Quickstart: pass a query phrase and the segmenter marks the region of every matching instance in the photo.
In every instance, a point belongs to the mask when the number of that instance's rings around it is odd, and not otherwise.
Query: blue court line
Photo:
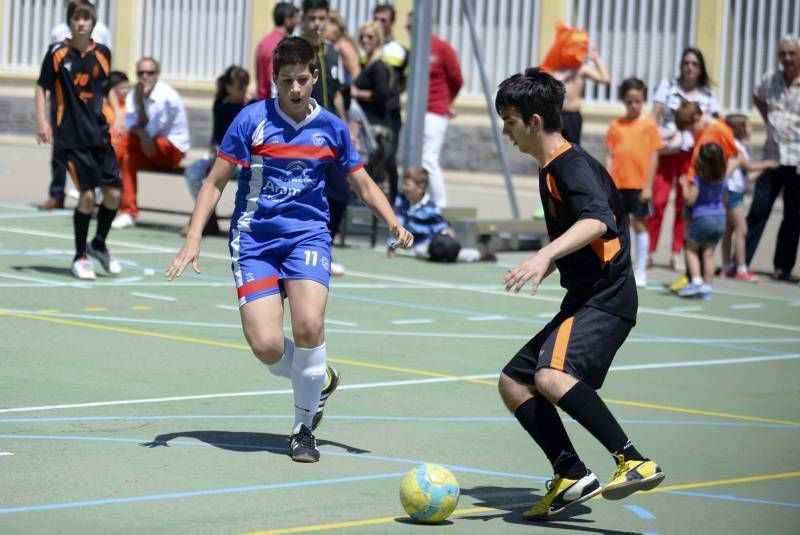
[[[4,514],[84,507],[92,506],[141,502],[192,497],[282,489],[343,483],[392,478],[398,478],[404,476],[406,472],[393,472],[380,474],[305,481],[216,489],[137,496],[118,498],[110,498],[93,500],[4,508],[0,509],[0,514]]]
[[[800,503],[792,502],[786,502],[766,500],[745,498],[732,495],[714,494],[680,491],[674,490],[676,491],[664,491],[665,494],[672,494],[689,496],[693,497],[708,498],[720,500],[769,505],[785,507],[798,508],[800,507]]]
[[[629,504],[624,506],[627,509],[631,511],[635,514],[640,518],[645,519],[655,519],[656,517],[651,513],[645,509],[636,505]]]
[[[94,421],[155,421],[204,420],[290,420],[294,416],[288,415],[167,415],[135,416],[88,416],[66,417],[32,418],[10,418],[0,419],[0,424],[41,423],[81,422]],[[408,422],[497,423],[516,422],[516,418],[508,417],[436,417],[371,415],[329,415],[325,419],[347,421],[387,421]],[[662,425],[712,427],[800,429],[800,425],[753,422],[726,422],[687,420],[631,419],[619,419],[620,424],[633,425]],[[577,423],[569,418],[563,418],[564,423]]]
[[[287,488],[400,477],[406,472],[392,472],[381,474],[330,479],[217,489],[117,498],[28,506],[0,509],[0,514],[101,505],[191,497]],[[143,443],[152,442],[148,439],[120,439],[104,437],[48,436],[24,435],[0,435],[0,439],[55,440],[98,442]],[[708,494],[677,491],[666,491],[665,493],[691,496],[712,499],[791,507],[800,507],[800,503],[782,502],[742,498],[730,495]],[[507,477],[544,482],[551,478],[486,470],[441,463],[454,471],[466,472],[496,476]],[[353,453],[335,452],[323,449],[325,455],[350,457],[354,458],[385,461],[416,465],[424,461]],[[171,440],[168,444],[205,447],[232,447],[276,451],[284,451],[284,448],[233,444],[225,444]]]

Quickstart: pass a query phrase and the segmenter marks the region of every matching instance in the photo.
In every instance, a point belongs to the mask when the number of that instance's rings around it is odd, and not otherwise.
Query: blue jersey
[[[256,102],[244,108],[236,117],[226,132],[219,149],[219,157],[243,166],[239,175],[234,212],[231,220],[234,230],[277,237],[289,233],[326,230],[329,214],[328,204],[325,194],[326,169],[333,165],[339,172],[326,174],[341,180],[364,165],[352,143],[348,127],[337,117],[324,109],[314,101],[314,110],[299,124],[281,110],[277,98]]]
[[[400,194],[395,199],[394,211],[399,223],[412,233],[415,245],[421,245],[430,241],[433,237],[446,231],[449,227],[448,222],[444,220],[440,208],[431,200],[427,194],[417,203],[413,205],[404,195]],[[394,238],[389,238],[388,245],[394,243]]]

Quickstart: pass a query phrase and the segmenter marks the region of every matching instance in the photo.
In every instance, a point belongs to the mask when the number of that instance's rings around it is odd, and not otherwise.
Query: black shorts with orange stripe
[[[534,373],[541,368],[551,368],[563,371],[597,389],[601,387],[615,355],[634,325],[632,321],[593,307],[583,307],[573,314],[560,312],[533,338],[524,345],[503,369],[503,373],[523,384],[534,384]]]
[[[83,191],[103,186],[121,188],[119,168],[113,148],[110,144],[103,147],[64,149],[60,151],[60,157],[64,158],[67,170],[78,190]]]

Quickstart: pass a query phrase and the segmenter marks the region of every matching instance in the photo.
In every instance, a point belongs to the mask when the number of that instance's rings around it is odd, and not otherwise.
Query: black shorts
[[[619,189],[623,202],[623,206],[626,213],[638,218],[646,218],[652,215],[652,204],[649,202],[641,202],[641,189]]]
[[[120,173],[114,150],[110,144],[105,147],[78,148],[59,150],[61,157],[65,158],[65,165],[76,187],[80,191],[90,190],[100,186],[121,187]]]
[[[592,307],[583,307],[573,315],[561,312],[534,337],[522,347],[503,369],[503,373],[523,384],[534,385],[534,373],[539,369],[547,367],[563,371],[597,389],[601,387],[615,354],[626,338],[635,323],[631,320],[626,319]]]

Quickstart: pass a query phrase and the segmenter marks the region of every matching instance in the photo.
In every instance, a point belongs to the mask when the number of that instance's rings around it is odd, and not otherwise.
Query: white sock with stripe
[[[293,354],[295,349],[293,341],[288,338],[284,338],[284,352],[280,360],[273,364],[267,366],[268,370],[273,374],[280,377],[291,379],[292,373]]]
[[[327,378],[326,367],[327,351],[324,343],[317,348],[301,348],[295,346],[291,371],[291,377],[294,393],[295,417],[293,430],[294,434],[299,430],[301,424],[305,424],[310,430],[313,418],[318,408],[321,393]]]

